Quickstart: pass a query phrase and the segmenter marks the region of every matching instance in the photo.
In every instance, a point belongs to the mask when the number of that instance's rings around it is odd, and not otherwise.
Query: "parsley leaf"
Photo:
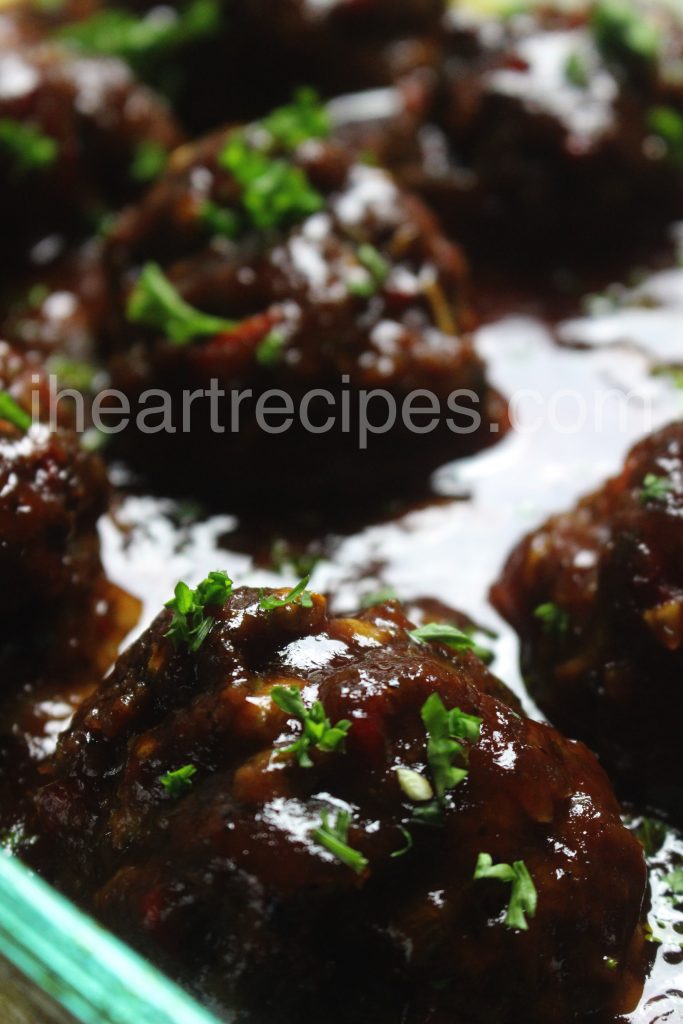
[[[408,632],[409,637],[419,643],[440,642],[457,652],[471,651],[487,664],[493,660],[493,653],[477,644],[469,635],[456,627],[446,623],[429,623]]]
[[[315,841],[325,848],[339,860],[359,875],[368,867],[368,862],[364,855],[348,845],[348,831],[351,815],[346,811],[338,811],[334,825],[329,824],[328,812],[324,811],[321,816],[321,825],[313,830],[311,834]]]
[[[200,207],[199,218],[203,225],[214,235],[226,237],[233,240],[239,236],[241,229],[240,219],[237,213],[229,208],[223,207],[211,200],[205,200]]]
[[[182,795],[192,784],[192,778],[197,772],[196,768],[190,764],[182,767],[174,771],[168,772],[161,776],[159,780],[164,788],[171,797],[176,798]]]
[[[130,175],[133,180],[142,183],[152,182],[162,174],[166,167],[168,160],[168,151],[160,144],[150,140],[142,141],[136,148],[130,168]]]
[[[600,0],[593,9],[592,20],[592,27],[596,44],[605,57],[624,63],[638,62],[650,64],[656,60],[661,49],[662,39],[659,29],[627,0]]]
[[[310,576],[305,576],[299,583],[282,598],[279,598],[275,595],[266,595],[264,588],[261,588],[259,596],[259,605],[262,610],[267,611],[275,610],[290,605],[298,605],[308,608],[313,607],[312,594],[306,588],[310,580]]]
[[[479,738],[482,719],[465,713],[457,708],[448,711],[438,693],[432,693],[422,707],[421,716],[428,734],[427,759],[431,774],[438,803],[442,804],[446,793],[458,785],[468,774],[468,768],[454,765],[455,760],[459,758],[462,764],[466,761],[466,752],[460,740],[476,743]]]
[[[45,169],[54,163],[58,154],[58,146],[55,140],[32,125],[10,118],[1,118],[0,123],[0,149],[4,150],[11,158],[15,173],[20,176],[32,171]]]
[[[259,122],[260,127],[266,130],[279,145],[288,150],[293,150],[309,139],[317,138],[322,139],[328,138],[331,132],[331,120],[326,107],[322,104],[316,90],[309,88],[301,88],[295,92],[293,102],[273,111]]]
[[[25,432],[32,426],[32,419],[29,413],[22,408],[9,393],[4,391],[0,393],[0,419],[5,420],[23,432]]]
[[[214,571],[193,590],[182,581],[177,584],[174,598],[168,601],[165,606],[174,612],[170,627],[165,636],[171,639],[176,646],[181,642],[185,642],[190,652],[196,652],[201,646],[208,635],[215,621],[212,617],[206,614],[206,607],[223,605],[232,592],[232,581],[225,572]]]
[[[219,164],[231,173],[241,188],[240,202],[249,226],[262,230],[280,227],[296,222],[321,209],[324,204],[322,196],[314,189],[303,171],[286,160],[272,157],[249,142],[244,132],[232,132],[229,137],[218,159]]]
[[[583,56],[579,53],[575,51],[568,56],[565,66],[565,77],[570,84],[577,88],[585,89],[589,84],[589,74],[587,65]]]
[[[640,497],[641,504],[645,505],[649,503],[657,503],[665,500],[667,495],[673,488],[673,483],[668,477],[661,477],[654,474],[647,474],[643,481]]]
[[[675,109],[669,106],[656,106],[649,111],[647,120],[649,129],[656,135],[663,140],[666,146],[669,159],[677,165],[683,164],[683,116]]]
[[[508,907],[504,923],[508,928],[528,931],[527,917],[534,918],[537,907],[537,891],[524,861],[514,861],[512,865],[502,863],[494,865],[490,855],[482,852],[478,857],[473,880],[493,879],[512,885]]]
[[[139,71],[149,70],[150,64],[193,41],[205,37],[215,31],[220,23],[220,6],[217,0],[193,0],[178,11],[172,11],[168,8],[154,8],[143,17],[136,13],[112,7],[100,10],[88,18],[61,27],[57,34],[58,38],[68,44],[92,54],[120,57]]]
[[[666,876],[663,880],[667,885],[669,891],[676,896],[683,896],[683,868],[679,867]]]
[[[568,631],[570,624],[570,618],[568,613],[553,602],[547,602],[536,607],[533,614],[543,625],[544,633],[564,634]]]
[[[145,265],[135,286],[129,297],[126,310],[129,321],[158,329],[164,332],[173,344],[183,345],[200,336],[219,334],[234,329],[235,322],[206,314],[185,302],[158,264],[150,262]]]
[[[284,749],[282,753],[295,753],[301,767],[309,768],[313,766],[309,751],[313,746],[326,752],[343,751],[345,740],[351,725],[350,720],[340,720],[333,726],[320,701],[315,701],[309,710],[304,704],[299,689],[295,686],[286,687],[279,685],[272,688],[271,697],[276,705],[287,714],[300,720],[304,728],[301,735],[291,746]]]
[[[667,826],[659,820],[647,817],[643,817],[635,832],[636,837],[642,845],[645,852],[646,856],[651,857],[655,856],[663,846],[667,835]]]
[[[413,848],[413,841],[411,833],[403,827],[399,826],[405,841],[404,846],[391,853],[391,858],[397,858],[406,854]]]
[[[266,335],[258,345],[255,353],[256,359],[262,366],[271,366],[277,364],[281,359],[285,342],[285,335],[280,331],[272,330]]]

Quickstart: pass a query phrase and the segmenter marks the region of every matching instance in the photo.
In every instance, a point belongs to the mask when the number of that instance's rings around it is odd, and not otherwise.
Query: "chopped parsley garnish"
[[[570,616],[566,611],[553,602],[547,602],[538,606],[534,611],[534,617],[542,623],[544,632],[551,634],[564,634],[568,631],[570,624]]]
[[[524,931],[528,930],[527,917],[534,918],[537,907],[537,890],[523,860],[514,861],[512,865],[502,863],[494,865],[490,855],[482,852],[478,857],[473,880],[494,879],[511,885],[511,892],[504,923],[509,928]]]
[[[361,609],[367,609],[379,604],[385,603],[389,601],[398,600],[398,596],[396,591],[392,586],[387,586],[374,591],[370,592],[363,596],[360,602]]]
[[[375,247],[366,243],[359,246],[356,253],[358,262],[367,273],[363,278],[351,279],[347,285],[350,292],[361,297],[369,297],[377,293],[385,283],[391,271],[390,265]]]
[[[208,606],[223,605],[232,592],[232,581],[225,572],[214,571],[193,590],[182,581],[177,584],[174,598],[168,601],[165,606],[174,612],[170,627],[165,636],[170,638],[177,645],[181,642],[185,643],[191,652],[196,652],[201,646],[208,635],[214,623],[214,619],[205,611]]]
[[[186,302],[156,263],[150,262],[145,265],[127,302],[127,317],[132,322],[162,330],[173,344],[183,345],[200,336],[215,335],[235,329],[235,322],[204,313]]]
[[[287,687],[278,685],[271,692],[271,697],[274,703],[287,714],[298,719],[303,725],[302,735],[291,745],[282,752],[296,754],[300,767],[311,768],[313,764],[309,752],[312,747],[328,752],[343,750],[346,737],[352,722],[342,719],[333,726],[320,701],[315,701],[309,710],[303,702],[300,691],[296,686]]]
[[[391,853],[391,858],[397,858],[406,854],[413,848],[413,839],[411,834],[408,830],[401,826],[399,826],[405,841],[404,846]]]
[[[49,358],[46,364],[46,368],[50,374],[54,374],[58,379],[61,385],[85,392],[91,391],[98,370],[90,364],[56,355]]]
[[[331,122],[326,106],[322,104],[316,90],[309,88],[301,88],[295,92],[293,102],[273,111],[259,122],[259,126],[266,130],[275,141],[286,150],[293,150],[309,139],[327,139],[331,132]]]
[[[585,58],[577,52],[573,52],[568,57],[565,66],[565,76],[568,82],[577,88],[585,89],[588,85],[590,81],[588,67]]]
[[[286,339],[284,334],[281,331],[271,330],[258,345],[255,353],[256,359],[261,365],[268,366],[276,365],[281,360]]]
[[[648,128],[665,143],[669,159],[678,165],[683,164],[683,116],[674,108],[667,106],[658,106],[651,109],[648,113]]]
[[[332,826],[329,821],[328,813],[324,810],[321,816],[322,820],[321,825],[313,830],[311,834],[315,841],[325,848],[344,864],[359,875],[368,867],[368,862],[364,855],[348,845],[348,831],[351,817],[349,812],[339,810],[335,822]]]
[[[58,154],[57,141],[34,126],[11,118],[1,118],[0,123],[0,149],[10,156],[15,173],[20,176],[32,171],[45,169],[53,164]]]
[[[247,227],[263,230],[281,227],[298,221],[320,210],[324,204],[322,196],[315,190],[302,170],[285,159],[273,156],[256,147],[242,130],[230,134],[218,158],[219,164],[233,175],[241,190],[240,203]]]
[[[676,868],[663,879],[667,886],[669,892],[676,896],[683,896],[683,868]]]
[[[642,845],[645,852],[646,856],[651,857],[655,856],[663,846],[667,835],[667,827],[663,822],[644,816],[635,831],[635,835]]]
[[[182,767],[174,771],[168,772],[161,776],[159,780],[164,788],[171,797],[176,798],[180,796],[190,788],[192,784],[192,778],[197,774],[197,770],[193,765],[189,764]]]
[[[152,182],[162,174],[166,167],[168,160],[168,152],[162,145],[156,142],[147,140],[140,143],[136,148],[130,168],[130,175],[133,180],[142,183]]]
[[[274,570],[280,573],[289,568],[299,576],[310,576],[316,566],[324,556],[310,551],[297,551],[286,539],[280,538],[274,541],[271,547],[270,555],[271,565]]]
[[[32,419],[29,413],[19,405],[9,393],[4,391],[0,393],[0,419],[5,420],[23,432],[25,432],[31,427]]]
[[[275,595],[266,595],[264,589],[261,587],[259,598],[259,605],[262,610],[266,611],[270,611],[285,607],[289,605],[298,605],[308,608],[312,607],[312,593],[306,589],[311,576],[305,576],[294,588],[287,593],[284,597],[280,598]]]
[[[469,774],[466,767],[467,753],[461,741],[476,743],[480,735],[482,719],[465,713],[458,708],[447,710],[440,696],[433,692],[421,708],[421,716],[428,735],[427,750],[427,759],[436,795],[436,804],[439,809],[442,805],[447,792],[457,786]],[[426,811],[427,819],[434,818],[436,814]]]
[[[619,966],[619,962],[616,958],[610,957],[605,957],[605,966],[610,970],[616,970]]]
[[[657,59],[662,43],[661,35],[656,25],[649,20],[628,0],[599,0],[593,9],[592,20],[593,33],[598,47],[605,57],[624,63],[652,63]]]
[[[668,477],[664,476],[661,477],[654,474],[647,474],[644,478],[640,495],[640,502],[644,505],[651,503],[655,503],[664,501],[673,488],[673,483]]]
[[[493,660],[493,653],[477,644],[471,636],[451,624],[434,622],[426,624],[408,632],[409,637],[419,643],[440,642],[456,652],[471,651],[487,664]]]
[[[220,4],[215,0],[193,0],[177,12],[155,8],[142,17],[138,14],[121,9],[111,8],[100,10],[87,19],[65,25],[58,30],[57,36],[66,43],[92,54],[120,57],[141,72],[149,69],[149,65],[191,42],[209,35],[217,29],[220,23]]]
[[[210,200],[205,200],[200,207],[199,218],[202,223],[212,235],[226,237],[233,240],[239,236],[241,228],[240,219],[237,213]]]

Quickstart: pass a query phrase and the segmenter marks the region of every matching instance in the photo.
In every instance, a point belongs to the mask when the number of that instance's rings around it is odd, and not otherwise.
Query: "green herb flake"
[[[234,329],[235,322],[204,313],[185,302],[158,264],[151,262],[145,265],[127,302],[127,316],[129,321],[162,331],[174,345],[184,345],[201,336],[220,334]]]
[[[340,720],[333,726],[325,711],[321,701],[316,701],[309,709],[304,705],[299,689],[295,686],[288,687],[277,685],[271,692],[271,697],[274,703],[287,714],[299,720],[303,727],[301,736],[290,746],[281,752],[295,754],[301,767],[310,768],[313,764],[309,752],[313,747],[326,752],[343,751],[346,737],[351,726],[350,720]]]
[[[404,845],[395,851],[392,852],[390,856],[393,859],[403,856],[411,850],[413,846],[413,839],[411,834],[408,830],[401,826],[399,826],[404,839]]]
[[[244,132],[238,131],[230,134],[218,159],[219,164],[233,175],[241,189],[240,201],[249,225],[258,230],[274,229],[294,223],[322,209],[324,202],[323,198],[311,185],[303,170],[284,159],[274,158],[257,148],[249,142]]]
[[[667,836],[667,826],[659,820],[647,817],[643,817],[639,825],[635,830],[635,835],[643,847],[647,857],[654,857],[663,846]]]
[[[592,17],[592,27],[596,44],[605,57],[627,65],[633,62],[651,64],[657,60],[662,48],[662,38],[659,28],[649,20],[628,0],[598,0],[594,7]]]
[[[97,372],[96,368],[90,364],[62,356],[56,355],[49,358],[46,364],[46,370],[58,378],[60,385],[87,393],[92,390]]]
[[[203,226],[214,236],[225,237],[235,241],[241,232],[241,224],[239,216],[235,211],[209,200],[204,200],[199,210],[199,219]]]
[[[605,957],[604,960],[605,966],[610,970],[615,971],[619,966],[619,962],[616,958],[610,957]]]
[[[57,141],[34,126],[11,118],[1,118],[0,123],[0,147],[11,159],[14,171],[19,176],[38,170],[43,170],[51,166],[57,158],[58,148]]]
[[[478,645],[471,636],[451,624],[434,622],[426,624],[408,632],[410,638],[419,643],[439,642],[457,652],[471,651],[488,665],[493,659],[494,655],[491,651]]]
[[[367,274],[363,277],[349,279],[346,286],[350,292],[360,297],[369,297],[377,293],[385,283],[389,276],[391,271],[390,265],[375,247],[367,243],[359,246],[356,254],[358,262]]]
[[[133,180],[140,183],[151,183],[161,176],[168,163],[168,151],[159,143],[148,140],[140,143],[136,148],[130,168],[130,175]]]
[[[310,139],[327,139],[331,132],[331,120],[324,104],[322,104],[316,90],[309,88],[301,88],[296,92],[292,103],[274,110],[259,123],[279,145],[288,150],[294,150],[304,142]]]
[[[69,45],[89,53],[106,56],[116,56],[126,61],[139,71],[148,71],[150,64],[195,40],[203,38],[213,33],[220,26],[221,14],[219,0],[193,0],[177,12],[170,13],[166,10],[153,9],[143,17],[136,13],[112,7],[98,11],[89,18],[62,26],[57,33],[57,38]]]
[[[326,849],[340,861],[356,873],[361,875],[366,869],[369,863],[363,854],[348,845],[348,831],[351,818],[350,813],[346,811],[338,811],[335,822],[332,826],[329,821],[328,813],[324,811],[321,816],[321,825],[313,830],[311,834],[314,840]]]
[[[566,611],[553,602],[547,602],[536,607],[533,614],[542,624],[545,633],[559,635],[567,633],[570,625],[570,616]]]
[[[270,611],[282,608],[291,605],[297,605],[308,608],[312,607],[313,603],[312,597],[312,593],[306,589],[310,580],[310,576],[305,576],[294,588],[287,593],[284,597],[280,598],[273,594],[269,595],[265,595],[265,590],[261,588],[259,596],[259,605],[262,610],[266,611]]]
[[[667,496],[673,490],[673,483],[667,476],[658,476],[654,474],[647,474],[644,478],[640,495],[640,504],[645,505],[652,503],[657,503],[665,501]]]
[[[368,593],[361,598],[360,605],[361,609],[365,610],[374,606],[388,602],[398,600],[398,595],[395,588],[387,586]]]
[[[675,869],[663,879],[669,892],[675,896],[683,896],[683,868],[680,867]]]
[[[422,707],[421,716],[428,735],[427,752],[427,759],[438,803],[442,804],[447,792],[460,784],[468,774],[468,770],[465,766],[467,755],[461,741],[476,743],[479,739],[482,720],[475,716],[466,714],[458,708],[447,710],[438,694],[433,692]]]
[[[647,120],[649,130],[665,143],[669,159],[678,165],[683,164],[683,115],[674,108],[667,106],[658,106],[650,109]]]
[[[479,853],[473,880],[492,879],[511,885],[511,893],[504,922],[507,928],[524,931],[528,930],[527,917],[534,918],[537,907],[537,891],[530,874],[524,862],[519,860],[510,865],[505,863],[494,865],[491,856],[486,853]]]
[[[192,785],[192,779],[197,773],[197,768],[190,764],[173,771],[168,772],[161,776],[159,780],[166,791],[173,798],[177,798],[184,794]]]
[[[281,361],[286,340],[284,333],[280,331],[274,330],[268,333],[258,345],[255,352],[256,361],[265,366],[272,366],[276,365]]]
[[[208,606],[219,606],[225,603],[232,592],[233,582],[225,572],[214,571],[193,590],[185,583],[181,581],[176,585],[174,598],[168,601],[165,606],[174,612],[170,627],[165,636],[171,639],[177,647],[181,643],[185,643],[189,651],[195,652],[202,646],[214,623],[214,619],[205,611]]]
[[[588,87],[590,79],[588,68],[585,58],[577,52],[573,52],[568,56],[565,66],[565,76],[567,81],[576,88],[584,89]]]
[[[32,424],[32,419],[30,414],[18,404],[14,398],[5,390],[0,393],[0,419],[4,420],[23,432],[28,431]]]

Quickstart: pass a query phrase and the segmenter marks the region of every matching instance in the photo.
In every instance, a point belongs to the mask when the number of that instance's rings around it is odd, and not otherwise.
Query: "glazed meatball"
[[[109,259],[118,314],[110,330],[112,380],[141,409],[147,389],[163,390],[172,397],[174,435],[156,415],[153,429],[128,432],[128,455],[149,473],[172,476],[171,484],[203,489],[241,482],[250,493],[280,485],[286,489],[314,477],[318,491],[364,491],[407,480],[413,462],[424,472],[491,437],[490,418],[500,413],[466,329],[471,325],[463,258],[419,200],[399,188],[388,172],[355,161],[330,139],[326,111],[305,91],[294,104],[243,130],[222,131],[174,153],[169,171],[140,204],[123,213],[109,237]],[[263,428],[256,417],[258,399],[273,388],[286,393],[294,408]],[[423,416],[414,431],[401,414],[409,395],[427,391],[439,411],[426,428]],[[396,402],[396,423],[360,439],[363,394],[380,388],[389,396],[375,398],[366,420],[380,424],[391,403]],[[181,393],[210,389],[212,380],[223,390],[216,430],[209,395],[199,395],[187,412]],[[250,392],[235,413],[235,392]]]
[[[11,12],[0,15],[0,172],[3,182],[0,211],[3,226],[2,251],[11,257],[13,267],[27,257],[32,246],[51,234],[73,235],[91,230],[110,202],[116,203],[140,190],[135,175],[140,152],[156,152],[160,157],[181,139],[172,117],[164,102],[136,82],[126,65],[114,59],[75,56],[58,44],[44,40],[32,25]]]
[[[683,507],[683,426],[674,423],[638,444],[629,454],[622,472],[570,511],[554,517],[523,540],[511,556],[493,595],[495,605],[521,635],[522,666],[530,691],[548,717],[570,735],[581,737],[596,752],[626,793],[635,793],[655,804],[683,811],[676,741],[681,703],[680,678],[683,637],[683,565],[681,561],[681,515]]]
[[[519,714],[517,701],[478,659],[464,632],[415,626],[395,601],[350,617],[334,617],[323,597],[297,587],[290,591],[233,590],[225,573],[214,573],[194,591],[179,585],[174,602],[120,659],[98,691],[80,709],[45,770],[45,784],[36,797],[34,861],[57,885],[213,1006],[237,1008],[238,1020],[287,1022],[304,1019],[322,1005],[332,1021],[561,1022],[627,1011],[636,1004],[642,984],[641,914],[646,877],[642,849],[624,827],[607,778],[588,749]]]
[[[578,13],[547,4],[506,19],[473,18],[455,9],[447,18],[441,66],[432,74],[419,73],[407,96],[407,109],[419,112],[419,155],[411,144],[397,155],[405,180],[420,188],[449,225],[476,250],[536,262],[567,253],[614,249],[624,240],[660,236],[666,224],[683,211],[683,87],[679,72],[683,51],[683,21],[672,5],[631,0],[597,0]]]
[[[0,632],[0,662],[6,670],[16,657],[22,664],[48,649],[52,660],[58,657],[53,641],[68,658],[95,640],[85,629],[88,609],[94,615],[95,594],[104,599],[101,587],[103,576],[96,523],[108,504],[109,489],[105,469],[99,458],[83,450],[78,435],[66,425],[51,431],[47,423],[30,423],[33,395],[45,409],[47,385],[38,360],[20,354],[3,342],[0,346],[0,536],[0,572],[4,584],[0,601],[2,628]]]

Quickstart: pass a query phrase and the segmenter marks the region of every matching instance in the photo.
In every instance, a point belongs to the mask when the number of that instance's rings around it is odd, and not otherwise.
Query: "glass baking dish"
[[[3,852],[0,856],[0,1021],[4,1024],[173,1024],[217,1024],[217,1020],[159,972],[82,913],[8,854]]]

